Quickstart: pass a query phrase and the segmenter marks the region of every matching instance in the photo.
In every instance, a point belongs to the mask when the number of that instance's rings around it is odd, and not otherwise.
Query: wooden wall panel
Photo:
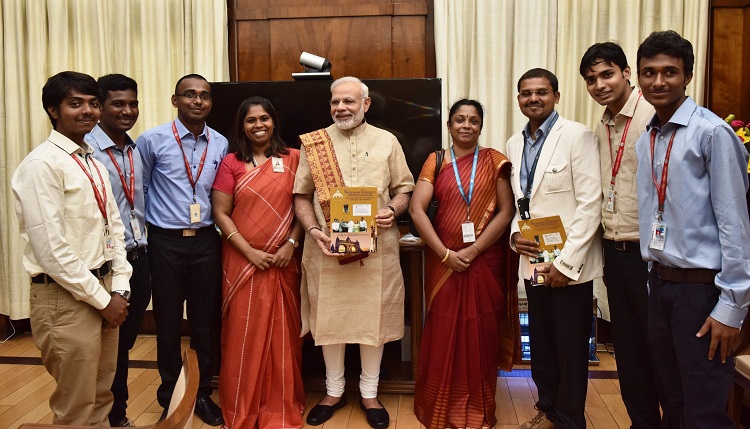
[[[229,20],[230,73],[232,80],[291,80],[291,73],[303,71],[298,63],[299,55],[304,51],[325,57],[331,61],[333,77],[353,75],[363,78],[419,78],[435,76],[434,43],[432,20],[432,0],[228,0]]]
[[[745,53],[750,52],[750,0],[713,0],[712,5],[712,13],[709,60],[708,108],[723,118],[732,113],[745,122],[750,122],[750,64]]]
[[[336,78],[348,75],[356,75],[361,78],[391,77],[391,23],[389,17],[367,17],[288,19],[271,21],[271,32],[272,80],[292,80],[291,73],[303,71],[299,61],[299,55],[304,51],[326,57],[332,64],[332,73]]]
[[[249,81],[266,80],[271,73],[272,64],[270,21],[256,20],[258,21],[243,21],[237,23],[236,30],[237,37],[236,44],[238,51],[237,60],[237,78],[232,80]]]
[[[426,38],[425,34],[426,24],[424,18],[417,16],[399,16],[392,19],[393,23],[392,27],[393,35],[392,47],[393,57],[392,78],[421,78],[427,76],[425,50]]]

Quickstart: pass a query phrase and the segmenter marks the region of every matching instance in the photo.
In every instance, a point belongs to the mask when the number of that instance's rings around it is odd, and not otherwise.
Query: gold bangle
[[[228,235],[227,234],[226,240],[228,241],[234,234],[238,233],[238,230],[236,230],[234,231]]]
[[[441,261],[441,263],[445,263],[447,260],[450,254],[450,249],[447,249],[447,251],[444,257]]]
[[[478,253],[481,253],[481,251],[475,243],[472,243],[472,244],[476,249]]]

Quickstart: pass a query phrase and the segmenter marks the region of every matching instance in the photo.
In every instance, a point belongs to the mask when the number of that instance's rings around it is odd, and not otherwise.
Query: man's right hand
[[[130,304],[119,294],[113,292],[110,302],[104,309],[100,310],[100,313],[110,328],[117,328],[124,322],[128,314],[127,308]]]
[[[535,241],[522,238],[520,233],[516,232],[513,236],[514,244],[516,248],[516,253],[524,255],[534,258],[538,257],[539,249],[539,244]]]
[[[341,256],[337,254],[331,253],[330,249],[331,241],[329,237],[320,229],[314,226],[308,233],[314,238],[316,243],[322,251],[324,255],[329,256],[336,257]]]

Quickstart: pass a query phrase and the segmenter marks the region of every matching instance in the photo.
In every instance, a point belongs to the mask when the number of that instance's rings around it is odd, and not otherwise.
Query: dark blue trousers
[[[730,356],[723,365],[717,354],[712,361],[707,358],[711,338],[710,333],[701,338],[695,337],[718,301],[719,291],[713,283],[704,284],[671,282],[660,279],[654,268],[649,275],[649,330],[652,349],[666,394],[664,413],[670,424],[670,428],[689,429],[731,429],[736,428],[727,412],[727,403],[734,371],[734,359]]]
[[[219,309],[221,293],[221,240],[216,230],[212,226],[191,237],[169,235],[154,229],[149,231],[149,256],[152,278],[153,303],[157,334],[157,363],[162,382],[157,391],[157,400],[162,407],[167,408],[182,366],[181,347],[181,331],[184,304],[186,304],[190,336],[190,347],[196,350],[200,374],[198,398],[210,396],[213,390],[210,384],[213,376],[213,328],[215,315]]]
[[[531,286],[527,280],[525,284],[528,301],[528,306],[532,377],[538,389],[539,399],[536,405],[538,409],[545,412],[549,420],[555,423],[555,428],[582,429],[586,428],[585,407],[588,378],[589,339],[592,331],[593,309],[592,310],[593,285],[592,281],[560,288],[553,288],[542,286]]]
[[[129,260],[133,270],[129,283],[131,291],[128,310],[128,315],[124,322],[119,328],[119,339],[116,371],[111,390],[114,398],[113,407],[108,416],[111,426],[120,423],[126,416],[127,401],[129,397],[128,388],[129,352],[132,348],[137,338],[138,331],[142,323],[146,309],[151,299],[151,285],[150,270],[147,253],[142,253],[137,259]]]
[[[604,239],[604,278],[607,290],[616,360],[621,395],[631,421],[631,429],[658,429],[661,424],[661,418],[659,397],[664,398],[664,393],[652,354],[648,339],[648,264],[643,261],[638,247],[634,243],[632,251],[617,250],[613,241]]]

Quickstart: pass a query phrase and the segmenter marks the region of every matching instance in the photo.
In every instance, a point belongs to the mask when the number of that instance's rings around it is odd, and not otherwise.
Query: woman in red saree
[[[520,360],[520,336],[517,309],[517,258],[508,245],[508,226],[514,214],[514,203],[509,183],[510,163],[506,157],[494,149],[479,147],[478,140],[483,124],[483,110],[479,101],[462,99],[450,108],[448,127],[454,145],[445,154],[442,167],[435,179],[436,156],[432,153],[427,159],[417,182],[410,206],[411,217],[421,236],[431,250],[426,251],[425,294],[427,314],[419,353],[414,400],[415,415],[427,429],[492,427],[496,422],[494,399],[498,367],[509,371],[514,361]],[[425,213],[433,194],[440,203],[433,225]]]
[[[222,357],[219,386],[220,399],[226,428],[298,428],[303,426],[304,392],[301,374],[300,267],[295,251],[303,232],[294,217],[292,189],[299,160],[299,151],[286,147],[279,137],[277,113],[269,101],[259,96],[244,100],[238,111],[228,155],[223,160],[213,186],[212,201],[214,218],[224,237],[222,256],[223,272],[222,330],[221,339]]]

